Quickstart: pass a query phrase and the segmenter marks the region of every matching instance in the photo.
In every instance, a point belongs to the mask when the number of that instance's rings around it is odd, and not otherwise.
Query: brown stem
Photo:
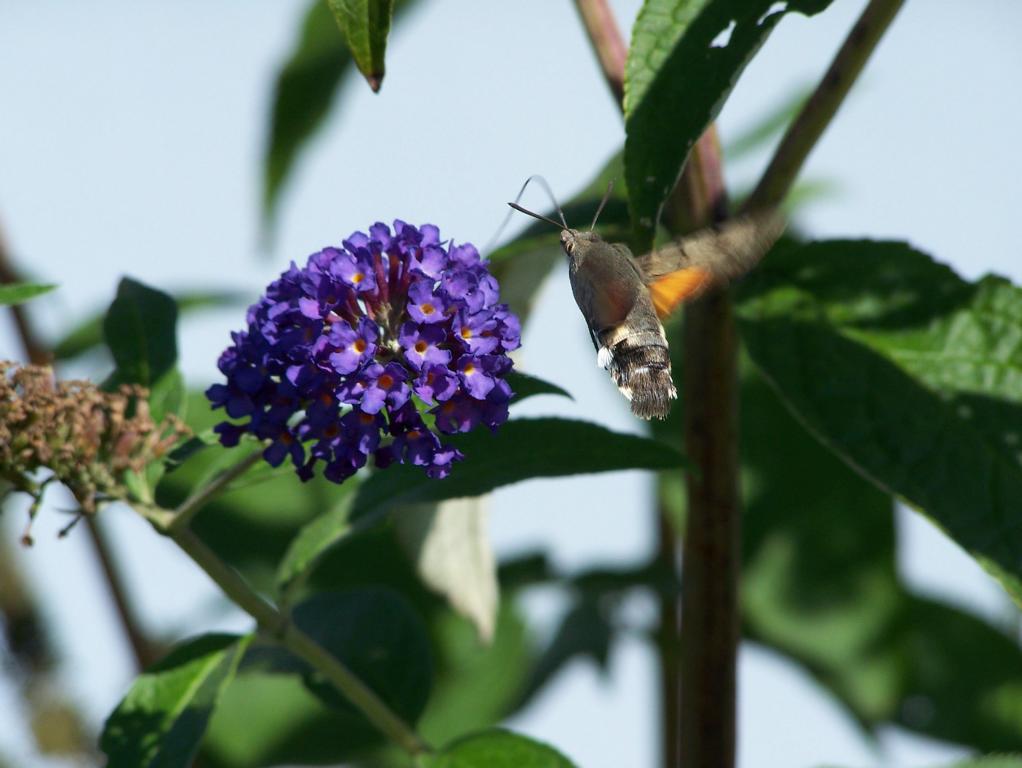
[[[686,476],[687,496],[685,531],[683,539],[681,613],[683,630],[676,688],[681,692],[674,740],[663,764],[669,768],[730,768],[734,763],[736,739],[736,666],[739,635],[738,586],[740,574],[740,498],[738,482],[737,385],[737,341],[728,292],[717,291],[685,307],[683,339],[684,443],[692,469]],[[711,125],[694,147],[681,178],[666,207],[666,221],[676,235],[705,226],[727,216],[727,199],[723,181],[720,146],[715,128]]]
[[[659,626],[657,634],[657,655],[660,685],[661,753],[661,764],[667,768],[675,768],[681,764],[680,716],[682,695],[680,667],[681,602],[675,593],[668,591],[659,598]],[[679,533],[673,526],[669,512],[662,508],[657,510],[657,558],[663,566],[668,567],[671,574],[679,573]]]
[[[760,181],[744,206],[748,211],[780,205],[792,186],[809,154],[838,110],[882,36],[903,4],[904,0],[871,0],[849,33],[820,83],[786,132]]]
[[[738,432],[737,340],[730,298],[726,291],[717,291],[686,308],[684,330],[685,450],[693,468],[687,475],[687,512],[682,563],[682,612],[684,629],[681,660],[682,692],[681,727],[681,762],[687,768],[729,768],[734,765],[736,736],[736,665],[739,634],[738,588],[740,573],[740,524],[741,502],[738,481]]]
[[[740,571],[737,445],[737,350],[729,297],[725,292],[718,292],[687,308],[685,318],[685,406],[684,443],[696,470],[687,475],[688,497],[682,573],[682,601],[670,596],[661,599],[658,640],[662,734],[662,765],[666,767],[731,768],[735,756],[736,660],[738,637],[737,585]],[[678,235],[726,217],[727,209],[719,140],[712,123],[694,146],[681,177],[667,205],[667,224]],[[616,25],[603,0],[575,0],[607,82],[620,104],[626,49]],[[673,572],[677,572],[678,535],[662,510],[658,510],[658,558]]]
[[[591,45],[596,55],[608,86],[618,104],[623,106],[625,64],[627,56],[627,47],[614,18],[613,13],[606,0],[575,0],[575,4],[590,40]]]
[[[103,531],[94,517],[86,516],[85,521],[97,560],[100,566],[123,631],[131,647],[137,668],[141,670],[156,662],[162,654],[147,637],[135,617],[126,590],[123,579],[115,564],[115,559]]]
[[[52,357],[45,344],[41,342],[35,332],[25,307],[16,304],[9,307],[10,311],[15,323],[17,333],[25,354],[29,362],[40,365],[48,365],[51,361]],[[0,229],[0,284],[7,284],[21,282],[21,277],[14,266],[8,250],[2,229]]]
[[[131,609],[123,583],[110,552],[96,521],[90,517],[86,517],[86,526],[121,624],[122,629],[132,648],[137,668],[141,670],[157,659],[157,654],[151,643],[147,639]],[[48,365],[52,363],[52,355],[49,348],[38,338],[25,306],[14,305],[9,308],[14,319],[18,336],[26,356],[32,364]],[[14,264],[0,230],[0,284],[21,282],[22,278]]]

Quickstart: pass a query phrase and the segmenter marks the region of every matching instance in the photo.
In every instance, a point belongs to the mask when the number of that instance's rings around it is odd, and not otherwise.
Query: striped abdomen
[[[630,400],[633,414],[643,419],[666,418],[672,401],[678,396],[672,379],[669,350],[664,329],[648,301],[637,305],[622,324],[599,334],[598,363],[609,371],[614,382],[624,396]]]

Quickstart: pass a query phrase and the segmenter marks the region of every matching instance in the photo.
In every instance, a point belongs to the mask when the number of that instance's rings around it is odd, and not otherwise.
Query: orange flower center
[[[388,374],[382,374],[378,379],[378,384],[381,388],[389,390],[394,384],[394,380],[392,376]]]
[[[475,370],[474,364],[470,363],[465,366],[463,371],[465,375],[470,375],[474,374]]]
[[[461,336],[465,339],[469,339],[473,336],[471,329],[468,327],[463,327],[461,330]]]
[[[415,343],[414,348],[416,352],[420,354],[424,354],[428,348],[428,344],[422,340],[420,340]]]
[[[426,303],[421,305],[420,309],[423,314],[428,316],[432,314],[436,311],[434,306],[430,303]]]
[[[366,341],[360,338],[354,342],[353,346],[354,350],[360,354],[364,352],[367,346]]]
[[[352,282],[357,285],[363,281],[365,276],[362,272],[355,272],[352,277]]]

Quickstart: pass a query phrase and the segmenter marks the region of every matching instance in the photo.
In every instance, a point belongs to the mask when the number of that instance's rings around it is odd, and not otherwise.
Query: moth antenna
[[[514,208],[536,218],[550,222],[559,228],[568,229],[564,214],[557,201],[548,182],[541,175],[535,174],[526,179],[515,199],[514,203],[508,203]],[[518,205],[528,186],[534,180],[538,181],[543,187],[551,200],[561,219],[560,224],[526,210]],[[509,222],[513,213],[509,211],[493,236],[482,251],[485,253],[489,253],[497,241]]]
[[[598,219],[608,201],[613,189],[613,179],[610,179],[607,189],[595,213],[590,227],[590,231],[593,231],[596,225]]]
[[[551,224],[560,229],[567,229],[567,227],[550,218],[531,211],[521,206],[515,202],[508,202],[508,205],[515,210],[537,219]]]
[[[532,175],[527,179],[520,192],[518,197],[515,202],[519,201],[527,186],[531,181],[536,180],[545,190],[559,216],[564,229],[569,229],[563,212],[553,193],[552,189],[546,179],[540,175]]]

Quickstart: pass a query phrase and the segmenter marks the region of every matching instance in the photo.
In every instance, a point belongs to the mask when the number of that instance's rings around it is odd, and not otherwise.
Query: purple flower
[[[447,322],[448,318],[445,313],[447,303],[444,299],[442,293],[435,288],[431,280],[420,279],[412,283],[408,291],[409,300],[408,307],[408,313],[416,322],[428,324]]]
[[[407,322],[402,327],[398,337],[406,360],[414,369],[421,370],[424,365],[447,365],[452,360],[452,351],[440,347],[446,339],[446,334],[442,328],[436,325],[421,326],[413,322]]]
[[[354,254],[342,254],[331,262],[330,272],[358,293],[376,291],[376,281],[370,253],[365,247],[358,247],[353,245],[353,240],[362,233],[357,233],[345,243],[346,247],[354,249]],[[363,235],[357,242],[368,242]]]
[[[206,394],[214,408],[224,408],[229,419],[214,427],[223,445],[235,445],[247,434],[265,442],[264,457],[275,466],[289,458],[303,481],[313,476],[319,464],[325,477],[337,483],[355,474],[372,456],[378,468],[397,462],[422,467],[429,477],[444,478],[463,454],[443,441],[443,435],[465,432],[480,424],[496,430],[505,420],[512,391],[505,378],[513,366],[506,354],[520,345],[520,324],[499,298],[499,287],[475,247],[442,242],[436,226],[415,227],[397,219],[392,229],[378,222],[344,240],[341,248],[329,247],[311,255],[304,269],[293,263],[246,313],[247,330],[232,334],[232,343],[217,363],[227,382],[211,385]],[[432,417],[428,425],[421,415],[427,408]]]
[[[454,317],[454,326],[455,336],[471,354],[487,354],[492,352],[500,345],[501,341],[497,333],[499,323],[492,312],[479,312],[470,314],[463,310]]]
[[[406,382],[407,372],[399,363],[393,362],[383,366],[373,362],[362,371],[362,387],[359,398],[359,408],[367,414],[377,414],[385,404],[394,409],[399,408],[407,403],[410,393],[410,389]]]
[[[330,328],[327,339],[326,349],[331,350],[328,357],[330,367],[338,374],[349,374],[358,370],[364,362],[372,359],[376,351],[379,334],[376,324],[368,318],[362,317],[355,328],[343,320],[333,323]]]
[[[456,373],[450,370],[447,366],[439,365],[430,365],[423,368],[415,382],[414,389],[415,394],[424,401],[428,403],[435,401],[446,401],[456,393],[460,385],[460,381]]]

